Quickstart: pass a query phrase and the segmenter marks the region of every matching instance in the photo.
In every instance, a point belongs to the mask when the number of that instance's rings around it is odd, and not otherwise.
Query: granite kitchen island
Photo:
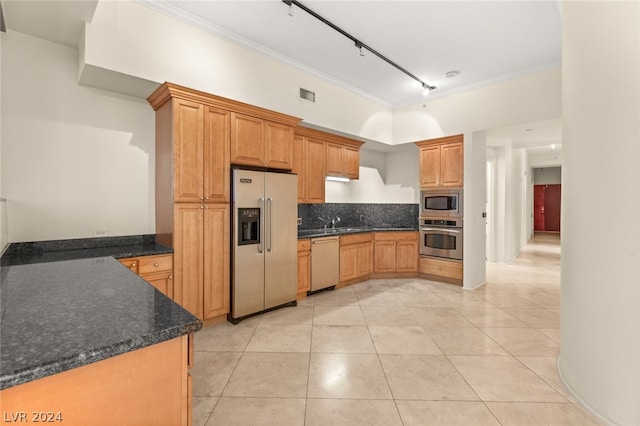
[[[20,422],[51,421],[69,425],[118,424],[188,424],[191,393],[188,369],[191,364],[190,335],[203,326],[199,320],[110,256],[30,264],[2,266],[0,290],[0,417],[5,422]]]

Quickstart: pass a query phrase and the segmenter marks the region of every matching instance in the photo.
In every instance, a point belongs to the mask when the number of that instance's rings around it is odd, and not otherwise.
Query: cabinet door
[[[440,149],[440,186],[459,187],[463,185],[463,147],[462,143],[452,143],[450,144],[443,144]]]
[[[305,203],[306,179],[307,174],[304,165],[305,165],[304,161],[305,155],[304,156],[306,139],[301,136],[295,135],[293,141],[293,153],[292,172],[298,175],[298,203]]]
[[[175,203],[174,209],[174,300],[198,318],[203,320],[203,254],[204,242],[203,233],[204,225],[202,204],[187,203],[181,204]]]
[[[310,290],[310,267],[311,269],[310,248],[311,244],[309,239],[303,239],[297,241],[298,270],[298,279],[297,292],[299,295],[305,293]]]
[[[146,274],[140,276],[152,285],[158,290],[168,297],[173,299],[173,275],[169,272],[164,273]]]
[[[325,202],[325,142],[317,139],[307,138],[305,146],[305,156],[304,160],[305,168],[304,172],[305,176],[305,203],[317,203],[321,204]]]
[[[342,154],[342,160],[343,176],[353,179],[359,179],[359,150],[346,146],[344,146]]]
[[[376,273],[389,272],[394,272],[396,269],[396,241],[374,241],[374,254],[375,258],[374,265],[374,270]]]
[[[371,242],[360,244],[357,247],[357,264],[356,271],[357,277],[362,277],[367,276],[372,274],[373,270],[373,246]]]
[[[204,209],[204,289],[204,320],[229,313],[230,300],[230,206],[226,204],[205,204]]]
[[[204,149],[203,153],[204,165],[204,197],[206,202],[229,202],[230,184],[230,112],[212,107],[207,107],[204,114]]]
[[[357,278],[357,245],[347,245],[340,247],[340,282],[345,281]]]
[[[325,172],[326,176],[342,176],[342,147],[343,146],[331,143],[326,143],[325,156]]]
[[[418,268],[418,241],[398,241],[396,247],[396,272],[417,272]]]
[[[204,141],[203,128],[204,106],[197,103],[181,100],[174,100],[174,202],[197,202],[203,199],[203,173],[204,169],[203,152],[203,145]]]
[[[248,165],[265,166],[264,137],[264,121],[257,118],[237,113],[231,113],[231,163]]]
[[[440,171],[440,149],[438,145],[426,147],[421,148],[419,152],[420,170],[420,187],[439,187]]]
[[[265,162],[268,167],[273,168],[289,170],[292,168],[293,158],[293,144],[294,130],[291,126],[265,121],[264,126],[265,134],[264,138],[265,144]]]

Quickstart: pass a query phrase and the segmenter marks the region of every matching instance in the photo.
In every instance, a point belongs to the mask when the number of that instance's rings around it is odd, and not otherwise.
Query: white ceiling
[[[303,4],[429,84],[438,86],[429,96],[441,96],[560,65],[561,58],[561,19],[557,0],[463,1],[438,1],[424,0],[402,1],[366,0],[337,1],[323,0],[302,0]],[[423,100],[420,84],[366,50],[362,58],[352,41],[295,6],[291,17],[288,13],[289,7],[280,0],[134,0],[190,24],[305,69],[352,90],[392,106],[401,105]],[[84,22],[92,19],[98,0],[38,0],[2,0],[7,28],[77,48]],[[560,119],[543,123],[531,123],[488,132],[489,144],[510,137],[516,147],[543,146],[553,140],[560,145]],[[452,70],[462,71],[456,78],[446,78],[443,74]],[[524,133],[524,128],[538,129]]]
[[[561,58],[561,23],[558,5],[555,0],[513,1],[434,1],[424,0],[402,1],[352,1],[302,0],[301,3],[427,83],[438,87],[432,96],[497,81],[559,65]],[[205,29],[305,68],[392,105],[404,104],[422,99],[422,90],[419,83],[366,50],[362,58],[355,43],[294,5],[293,16],[288,16],[289,7],[280,0],[211,0],[143,0],[142,3]],[[452,70],[462,71],[456,78],[446,78],[443,74]]]

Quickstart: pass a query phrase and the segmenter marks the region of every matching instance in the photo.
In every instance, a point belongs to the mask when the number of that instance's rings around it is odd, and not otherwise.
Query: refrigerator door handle
[[[258,198],[259,214],[260,219],[258,225],[259,227],[259,236],[258,234],[259,242],[258,249],[259,253],[264,253],[264,236],[265,232],[264,227],[265,220],[264,213],[264,202],[265,202],[264,198]]]
[[[273,234],[272,227],[272,220],[273,216],[272,213],[272,209],[273,199],[271,198],[267,198],[267,220],[269,221],[267,229],[268,234],[267,243],[267,251],[270,252],[272,251],[272,238]]]

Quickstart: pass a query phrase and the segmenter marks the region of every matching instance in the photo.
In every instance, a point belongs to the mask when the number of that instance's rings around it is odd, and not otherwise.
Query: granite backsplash
[[[363,204],[341,203],[327,203],[325,204],[298,204],[298,217],[302,220],[299,229],[316,229],[323,228],[324,224],[319,218],[329,221],[340,217],[340,222],[336,223],[336,227],[358,227],[369,226],[373,227],[412,228],[418,228],[419,204]]]

